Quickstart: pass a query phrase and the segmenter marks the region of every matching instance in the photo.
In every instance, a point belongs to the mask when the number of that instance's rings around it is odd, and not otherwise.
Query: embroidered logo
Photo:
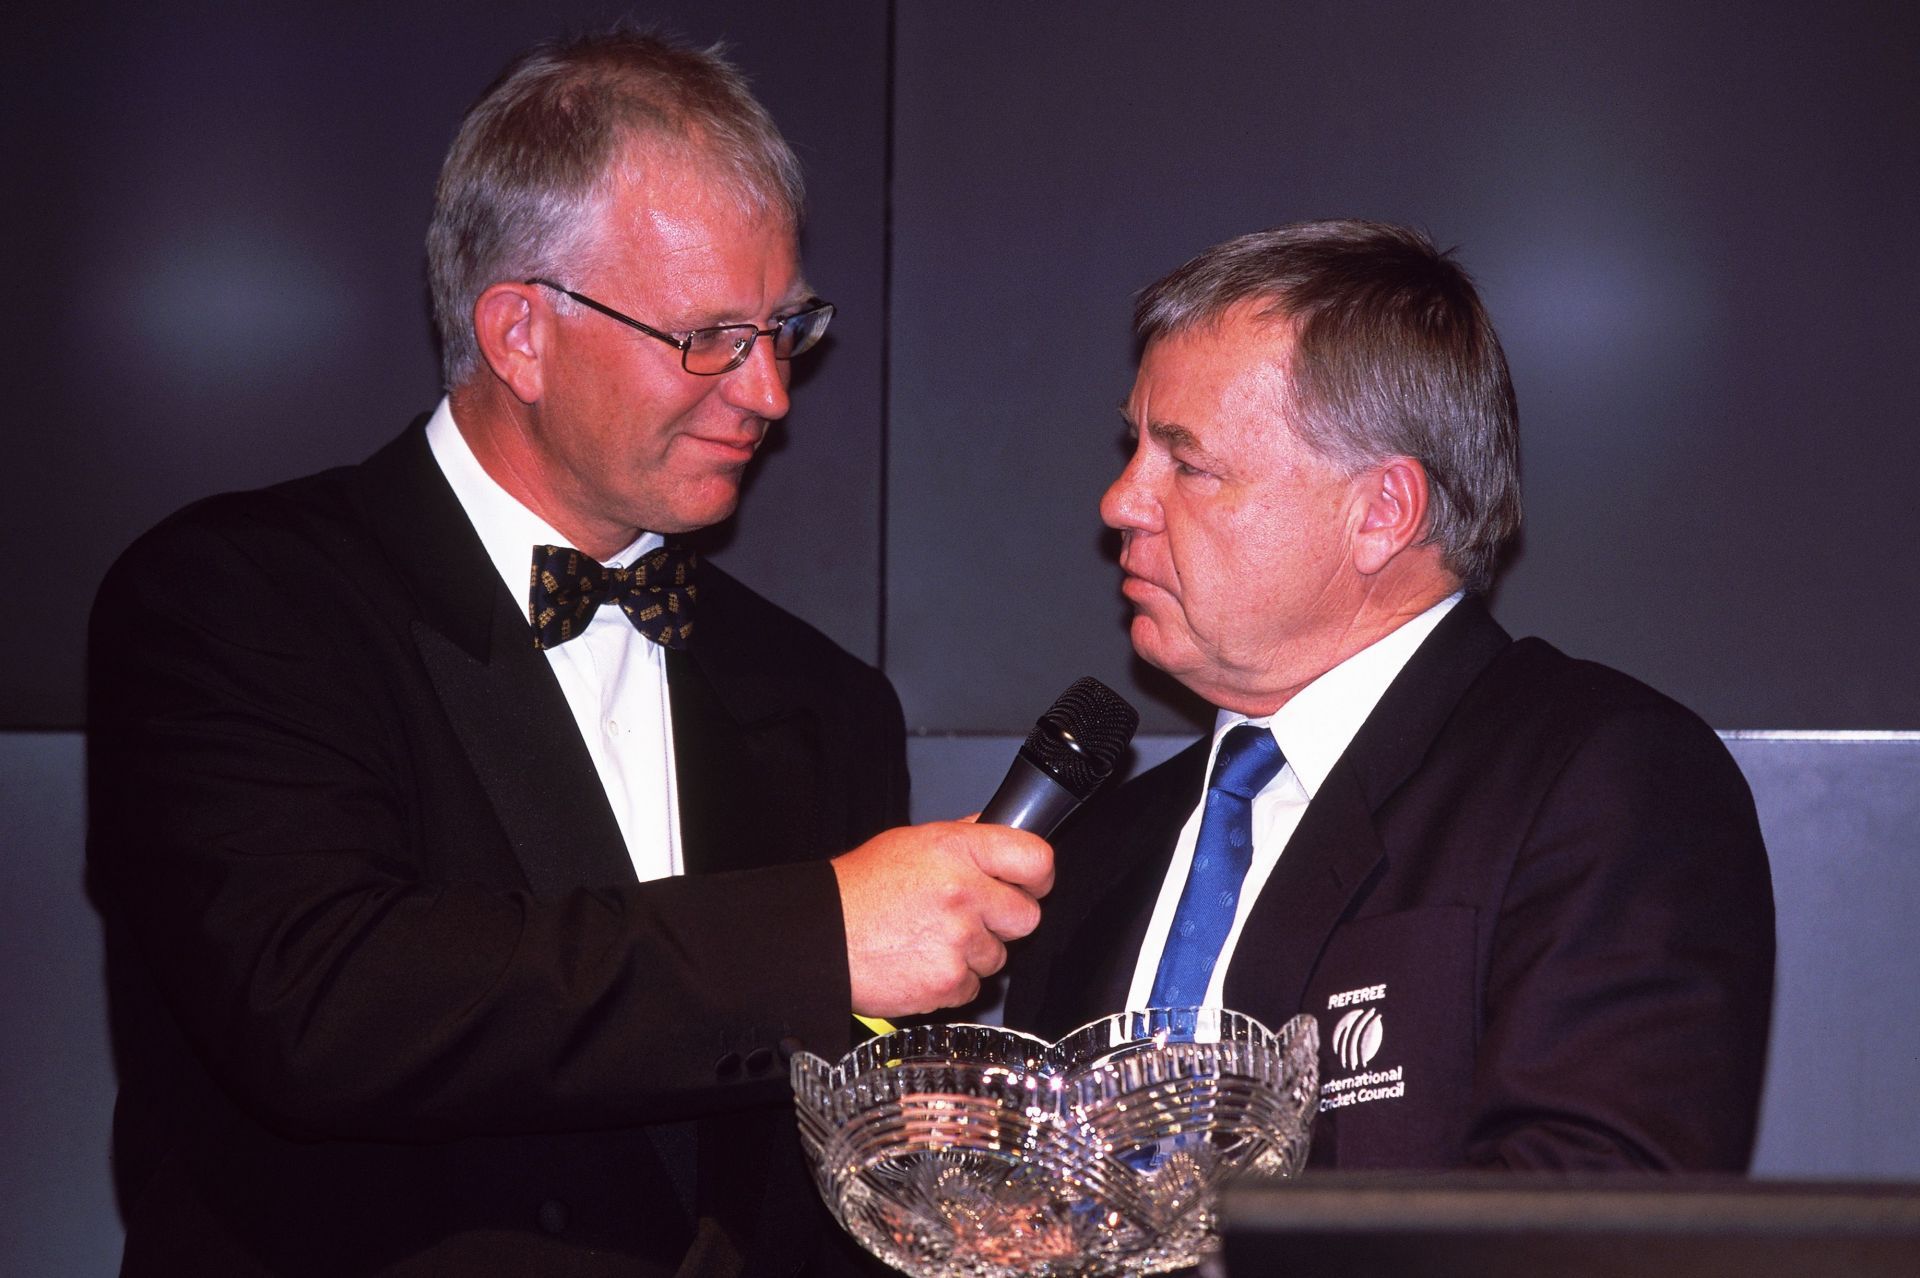
[[[1332,1044],[1335,1055],[1349,1072],[1360,1070],[1372,1062],[1382,1045],[1384,1034],[1384,1018],[1376,1007],[1361,1007],[1348,1012],[1337,1023],[1332,1036]]]
[[[1387,983],[1377,983],[1331,994],[1327,1003],[1328,1010],[1347,1008],[1323,1042],[1334,1058],[1332,1068],[1345,1072],[1322,1080],[1319,1108],[1322,1112],[1373,1102],[1401,1098],[1407,1094],[1406,1066],[1399,1064],[1384,1064],[1370,1070],[1384,1043],[1384,1015],[1380,1007],[1387,995]]]

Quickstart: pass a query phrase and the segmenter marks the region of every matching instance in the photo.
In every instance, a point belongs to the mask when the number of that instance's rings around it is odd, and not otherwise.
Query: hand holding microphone
[[[1139,716],[1126,702],[1094,679],[1082,678],[1060,696],[1036,724],[998,791],[976,822],[942,822],[887,831],[835,860],[848,945],[854,1011],[870,1018],[910,1015],[967,1002],[1006,960],[1005,942],[1029,934],[1040,920],[1038,900],[1052,887],[1052,852],[1043,839],[1110,774],[1131,738]]]

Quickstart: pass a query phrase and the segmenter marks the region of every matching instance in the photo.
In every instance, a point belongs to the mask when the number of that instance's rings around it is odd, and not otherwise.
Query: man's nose
[[[1137,460],[1131,461],[1104,493],[1099,506],[1100,515],[1105,526],[1122,531],[1150,531],[1157,517],[1157,507],[1142,483]]]
[[[737,408],[769,421],[783,417],[791,409],[788,388],[789,366],[775,358],[772,336],[762,336],[756,340],[746,360],[737,368],[723,375],[725,399]]]

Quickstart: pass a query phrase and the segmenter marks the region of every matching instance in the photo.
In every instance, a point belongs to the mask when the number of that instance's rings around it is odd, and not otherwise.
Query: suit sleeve
[[[1590,734],[1567,759],[1533,816],[1493,931],[1467,1151],[1470,1164],[1519,1168],[1641,1168],[1743,1170],[1750,1157],[1768,1036],[1773,964],[1773,904],[1766,856],[1748,788],[1726,749],[1703,723],[1668,705],[1612,718]]]
[[[787,1037],[830,1048],[844,1039],[849,996],[837,888],[825,861],[588,890],[545,901],[459,866],[436,865],[414,804],[405,713],[393,710],[397,691],[337,618],[342,601],[315,602],[311,578],[254,538],[202,523],[175,524],[122,559],[96,602],[90,650],[90,862],[97,895],[194,1056],[254,1118],[292,1137],[432,1141],[477,1134],[572,1130],[678,1119],[779,1099],[786,1086],[772,1048]]]

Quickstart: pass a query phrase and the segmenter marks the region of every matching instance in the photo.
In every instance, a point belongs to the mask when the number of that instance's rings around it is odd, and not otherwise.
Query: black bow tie
[[[584,633],[596,610],[607,601],[617,602],[634,627],[645,637],[670,648],[686,648],[692,628],[691,610],[698,590],[692,579],[697,555],[681,546],[667,545],[650,552],[626,569],[608,568],[576,549],[539,544],[533,548],[529,617],[535,633],[535,648],[550,649]]]

